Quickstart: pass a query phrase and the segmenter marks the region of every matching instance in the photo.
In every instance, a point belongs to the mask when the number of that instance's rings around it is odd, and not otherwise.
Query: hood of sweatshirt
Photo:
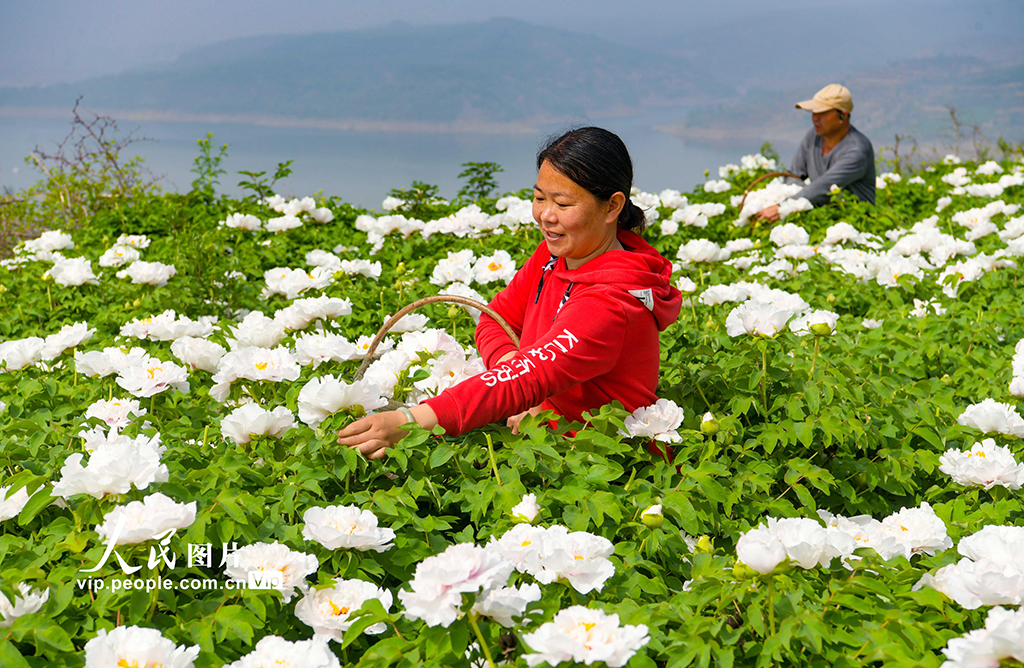
[[[671,284],[672,264],[635,232],[619,230],[617,235],[619,241],[627,251],[608,251],[574,270],[568,270],[562,274],[563,278],[577,284],[596,284],[620,287],[631,294],[654,315],[659,331],[663,331],[679,317],[682,301],[681,292]]]

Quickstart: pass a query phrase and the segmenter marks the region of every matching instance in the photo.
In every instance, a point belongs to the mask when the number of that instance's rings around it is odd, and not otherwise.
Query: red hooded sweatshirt
[[[551,255],[543,242],[507,286],[490,304],[522,339],[518,350],[493,318],[482,314],[476,330],[476,345],[489,371],[467,380],[424,402],[434,410],[442,427],[451,435],[458,435],[524,411],[539,404],[573,421],[583,421],[582,414],[618,399],[629,412],[656,402],[660,355],[658,334],[676,320],[681,309],[682,294],[670,284],[671,263],[634,232],[620,230],[617,238],[626,251],[607,251],[575,270],[568,270],[564,259]],[[517,355],[501,364],[496,361],[511,351]]]

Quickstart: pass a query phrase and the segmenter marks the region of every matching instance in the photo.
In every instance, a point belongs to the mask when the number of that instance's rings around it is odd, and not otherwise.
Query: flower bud
[[[142,304],[141,299],[137,298],[133,300],[132,305],[133,307],[137,308]]]
[[[701,427],[701,431],[706,434],[713,435],[719,432],[719,421],[715,418],[711,412],[706,412],[702,418]]]
[[[826,297],[826,301],[830,304],[834,304],[837,300],[836,296],[832,293],[828,293],[830,294]]]
[[[459,312],[459,308],[454,305],[448,308],[447,314],[450,319],[454,319],[458,316]]]
[[[809,328],[812,333],[818,336],[829,336],[832,332],[832,327],[828,323],[822,322],[810,324]]]
[[[641,515],[641,520],[643,524],[652,529],[659,528],[663,525],[664,519],[662,513],[662,507],[660,504],[656,504],[643,511]]]
[[[714,549],[711,539],[706,535],[702,535],[697,541],[694,551],[696,553],[703,552],[712,553]]]
[[[395,272],[397,275],[401,275],[405,273],[406,269],[406,267],[404,262],[400,262],[396,267]]]
[[[513,507],[510,512],[514,521],[520,523],[532,524],[538,515],[540,511],[539,505],[537,503],[535,494],[529,493],[524,495],[520,503]]]

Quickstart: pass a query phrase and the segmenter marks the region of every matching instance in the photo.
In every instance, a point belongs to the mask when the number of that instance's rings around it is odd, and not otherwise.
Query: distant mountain
[[[904,148],[913,140],[926,144],[943,143],[950,148],[956,141],[956,131],[948,107],[954,107],[963,145],[971,142],[975,125],[983,138],[991,142],[1002,136],[1015,143],[1024,141],[1024,64],[994,63],[971,57],[933,57],[902,61],[837,79],[851,90],[855,107],[852,116],[853,124],[872,139],[877,154],[881,145],[893,146],[896,134],[902,135]],[[784,150],[784,159],[811,126],[808,113],[793,108],[796,102],[810,97],[829,80],[785,90],[752,89],[737,103],[708,105],[691,111],[683,122],[659,128],[666,133],[697,143],[719,146],[751,146],[768,139]]]
[[[312,119],[369,119],[379,121],[451,122],[456,121],[503,122],[637,114],[657,107],[690,105],[719,99],[730,94],[686,58],[621,46],[597,37],[549,28],[509,19],[498,19],[476,24],[418,27],[400,23],[368,30],[300,36],[270,36],[229,41],[198,49],[168,64],[79,82],[36,88],[0,88],[0,106],[68,108],[80,94],[89,108],[204,114],[273,116]]]

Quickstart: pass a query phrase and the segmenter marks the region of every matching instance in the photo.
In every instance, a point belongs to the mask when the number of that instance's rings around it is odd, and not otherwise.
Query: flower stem
[[[761,391],[765,417],[768,415],[768,407],[766,395],[767,360],[766,357],[766,347],[763,341],[761,350],[762,356],[762,368],[763,372],[761,382]]]
[[[775,635],[775,622],[774,599],[774,578],[769,578],[767,583],[768,597],[769,627],[771,635]]]
[[[692,293],[689,300],[689,302],[691,307],[691,311],[694,322],[696,323],[697,318],[696,317]]]
[[[503,485],[499,474],[494,451],[490,434],[485,434],[488,447],[489,458],[496,480],[499,485]]]
[[[477,615],[471,612],[467,617],[482,649],[488,664],[492,668],[497,668],[491,655],[489,647],[485,640],[477,622]]]
[[[816,361],[819,354],[820,338],[821,337],[815,336],[815,343],[812,361],[812,363],[809,374],[811,379],[813,379]]]

